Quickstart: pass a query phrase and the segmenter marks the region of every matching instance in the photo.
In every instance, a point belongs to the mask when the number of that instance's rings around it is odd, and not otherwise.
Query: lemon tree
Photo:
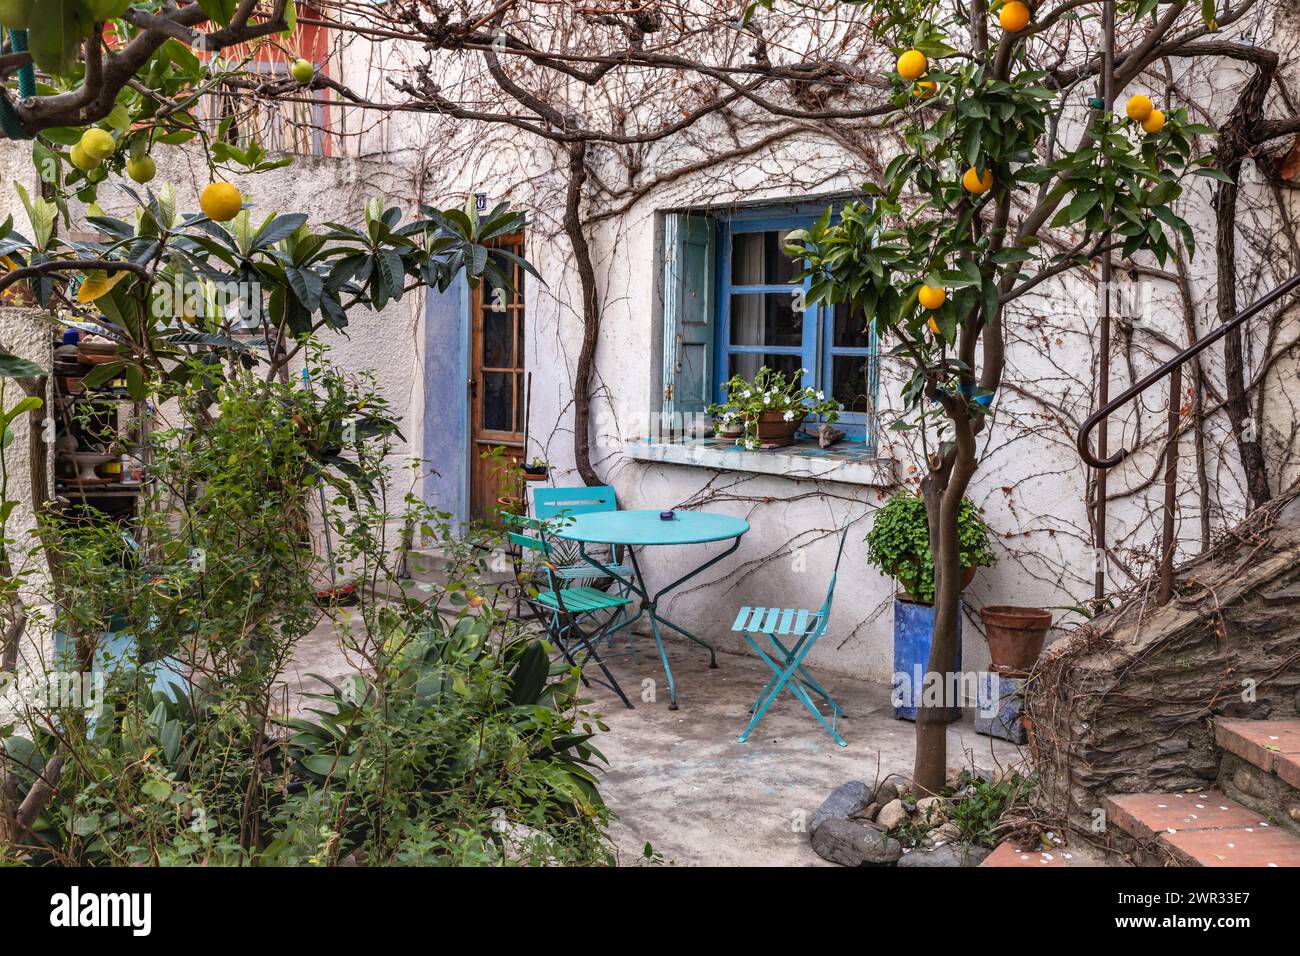
[[[848,303],[873,319],[877,331],[911,370],[901,397],[907,413],[890,427],[919,431],[929,457],[922,487],[937,554],[936,620],[929,671],[949,674],[955,669],[960,578],[957,515],[977,464],[976,438],[991,414],[991,399],[1002,381],[1005,346],[1003,318],[1007,305],[1053,275],[1087,266],[1103,254],[1169,259],[1175,239],[1194,252],[1195,234],[1173,206],[1193,176],[1223,178],[1210,156],[1193,156],[1191,140],[1214,130],[1191,121],[1185,108],[1160,108],[1146,94],[1133,95],[1125,110],[1107,110],[1035,63],[1034,36],[1054,23],[1015,1],[991,10],[976,6],[977,20],[936,3],[874,3],[876,40],[897,55],[891,94],[902,132],[902,147],[878,181],[863,183],[864,200],[847,204],[835,219],[828,210],[812,228],[790,234],[788,252],[804,263],[810,302]],[[915,777],[918,787],[933,791],[943,785],[947,748],[941,709],[920,709]],[[1078,130],[1065,133],[1051,121],[1073,107]],[[1131,17],[1149,17],[1150,6],[1126,8]],[[1053,244],[1040,241],[1049,229],[1064,239]],[[933,84],[920,102],[915,94],[921,82]]]

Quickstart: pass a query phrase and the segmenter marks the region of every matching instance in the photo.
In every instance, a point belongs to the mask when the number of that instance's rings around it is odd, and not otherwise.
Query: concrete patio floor
[[[746,744],[737,743],[751,704],[771,674],[757,657],[719,653],[717,669],[709,669],[707,653],[695,645],[668,639],[668,653],[679,692],[680,709],[669,711],[667,683],[651,638],[637,635],[638,656],[612,657],[608,664],[635,707],[628,711],[613,692],[594,682],[587,695],[610,729],[594,741],[609,762],[599,781],[601,793],[618,816],[609,831],[623,865],[637,864],[648,841],[667,865],[829,865],[811,850],[805,824],[834,787],[857,778],[871,784],[894,772],[911,773],[915,725],[893,718],[888,686],[819,672],[815,676],[847,712],[836,727],[849,744],[841,749],[789,692],[774,703]],[[339,648],[335,623],[325,618],[301,643],[284,676],[290,713],[312,705],[301,694],[325,688],[311,673],[335,679],[359,669]],[[975,733],[970,715],[949,727],[949,767],[991,770],[1017,766],[1023,761],[1018,746]]]
[[[736,741],[751,704],[771,673],[757,658],[720,654],[717,669],[709,669],[707,654],[691,645],[673,644],[667,648],[679,692],[680,710],[669,711],[667,685],[652,642],[639,639],[640,657],[611,660],[609,666],[636,708],[628,711],[611,691],[593,682],[591,698],[611,730],[594,741],[610,762],[599,783],[603,797],[619,816],[610,829],[623,866],[636,863],[647,840],[667,865],[829,865],[811,850],[805,824],[833,788],[855,778],[871,784],[892,772],[911,773],[915,725],[894,719],[887,686],[831,675],[815,675],[847,712],[836,727],[849,744],[841,749],[792,695],[782,694],[744,745]],[[950,768],[975,766],[989,770],[1021,764],[1019,747],[975,733],[970,716],[950,727],[948,742]],[[656,699],[642,702],[643,690]]]

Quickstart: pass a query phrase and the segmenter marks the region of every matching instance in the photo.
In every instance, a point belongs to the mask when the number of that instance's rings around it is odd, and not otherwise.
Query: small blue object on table
[[[604,575],[617,580],[641,600],[637,613],[612,629],[610,633],[632,625],[645,615],[659,652],[669,686],[671,710],[677,709],[676,687],[662,639],[660,625],[670,628],[710,651],[710,667],[717,667],[714,646],[661,615],[656,606],[664,596],[735,552],[750,526],[747,521],[733,516],[703,512],[665,512],[650,510],[629,510],[586,513],[558,520],[552,535],[579,543],[581,555]],[[635,548],[697,544],[732,540],[729,548],[653,593],[646,586]],[[586,553],[587,544],[620,546],[626,549],[633,573],[625,578]]]

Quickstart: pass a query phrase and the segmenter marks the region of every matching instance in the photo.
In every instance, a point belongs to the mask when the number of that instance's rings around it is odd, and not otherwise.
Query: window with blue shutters
[[[824,207],[748,209],[727,214],[680,213],[665,217],[665,412],[695,412],[722,398],[722,383],[736,373],[750,379],[764,365],[792,374],[803,368],[802,382],[837,399],[845,407],[838,426],[853,440],[874,447],[878,365],[877,342],[868,317],[842,306],[804,306],[807,283],[791,284],[797,267],[783,249],[788,232],[811,225]]]

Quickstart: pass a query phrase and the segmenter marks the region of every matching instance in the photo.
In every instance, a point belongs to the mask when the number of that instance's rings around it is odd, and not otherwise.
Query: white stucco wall
[[[637,462],[621,450],[658,408],[659,218],[663,210],[808,199],[847,192],[863,179],[877,176],[890,147],[882,137],[877,155],[863,155],[807,128],[741,160],[676,178],[589,227],[603,314],[593,401],[592,455],[598,475],[616,487],[622,508],[700,507],[744,516],[753,526],[735,557],[671,597],[663,609],[730,650],[743,647],[728,629],[739,605],[820,605],[833,558],[833,529],[854,518],[830,627],[810,661],[832,672],[887,681],[891,666],[893,583],[866,564],[863,536],[891,488]],[[581,326],[572,253],[560,230],[563,194],[562,159],[551,146],[513,128],[452,122],[434,115],[398,111],[381,117],[344,109],[348,154],[371,159],[301,159],[289,168],[238,181],[259,210],[301,209],[316,221],[357,219],[365,197],[380,191],[411,207],[420,199],[445,206],[482,191],[490,204],[507,199],[530,213],[527,254],[544,278],[527,286],[526,365],[533,374],[532,440],[526,454],[550,460],[555,484],[578,484],[573,464],[572,399]],[[1017,302],[1008,314],[1008,368],[993,419],[980,438],[982,464],[970,491],[998,537],[999,565],[980,571],[966,594],[969,610],[991,602],[1063,607],[1090,597],[1093,560],[1086,500],[1088,476],[1073,448],[1074,432],[1092,406],[1098,321],[1093,286],[1085,284],[1044,286],[1039,295]],[[334,356],[352,367],[379,369],[386,393],[408,422],[407,437],[420,449],[424,378],[461,374],[449,337],[426,346],[418,296],[374,316],[354,313],[349,336],[336,342]],[[1138,559],[1158,536],[1158,446],[1150,445],[1112,473],[1109,538],[1139,576],[1154,566]],[[1112,394],[1170,353],[1159,341],[1187,342],[1186,316],[1171,294],[1173,266],[1148,265],[1155,302],[1135,324],[1118,323]],[[1278,485],[1295,479],[1296,366],[1293,351],[1261,380],[1268,443]],[[733,132],[705,123],[683,144],[639,149],[636,175],[596,156],[606,184],[638,186],[730,145]],[[349,86],[377,99],[393,98],[387,82],[426,58],[422,50],[353,40],[340,56],[340,74]],[[1193,184],[1179,209],[1195,228],[1201,250],[1187,267],[1197,334],[1213,328],[1213,233],[1208,183]],[[1215,532],[1236,523],[1244,500],[1237,456],[1219,416],[1207,432],[1206,472],[1219,508],[1207,518]],[[159,170],[193,206],[208,173],[191,153],[163,148]],[[1119,415],[1111,428],[1111,447],[1163,430],[1164,393],[1155,391],[1143,416]],[[1199,500],[1194,469],[1185,464],[1180,477],[1180,534],[1186,554],[1198,547]],[[705,546],[646,555],[651,585],[664,583],[713,552]],[[882,431],[881,454],[893,458],[903,487],[915,482],[925,467],[919,448]],[[1278,265],[1245,250],[1239,299],[1243,305],[1280,278]],[[904,370],[896,360],[881,358],[881,422],[894,419]],[[965,663],[978,669],[988,657],[973,616],[966,621]],[[1266,187],[1248,164],[1243,193],[1258,200]],[[1278,342],[1294,341],[1300,329],[1293,318],[1279,326]],[[8,144],[0,146],[4,172],[22,169]],[[589,218],[624,200],[606,198],[584,210]],[[1228,70],[1213,77],[1214,90],[1232,88]],[[441,447],[445,468],[466,449]],[[1222,390],[1214,350],[1207,357],[1217,389]],[[104,188],[100,202],[110,209],[123,208]],[[441,63],[453,76],[466,58]],[[1058,620],[1069,626],[1079,619],[1058,611]]]

